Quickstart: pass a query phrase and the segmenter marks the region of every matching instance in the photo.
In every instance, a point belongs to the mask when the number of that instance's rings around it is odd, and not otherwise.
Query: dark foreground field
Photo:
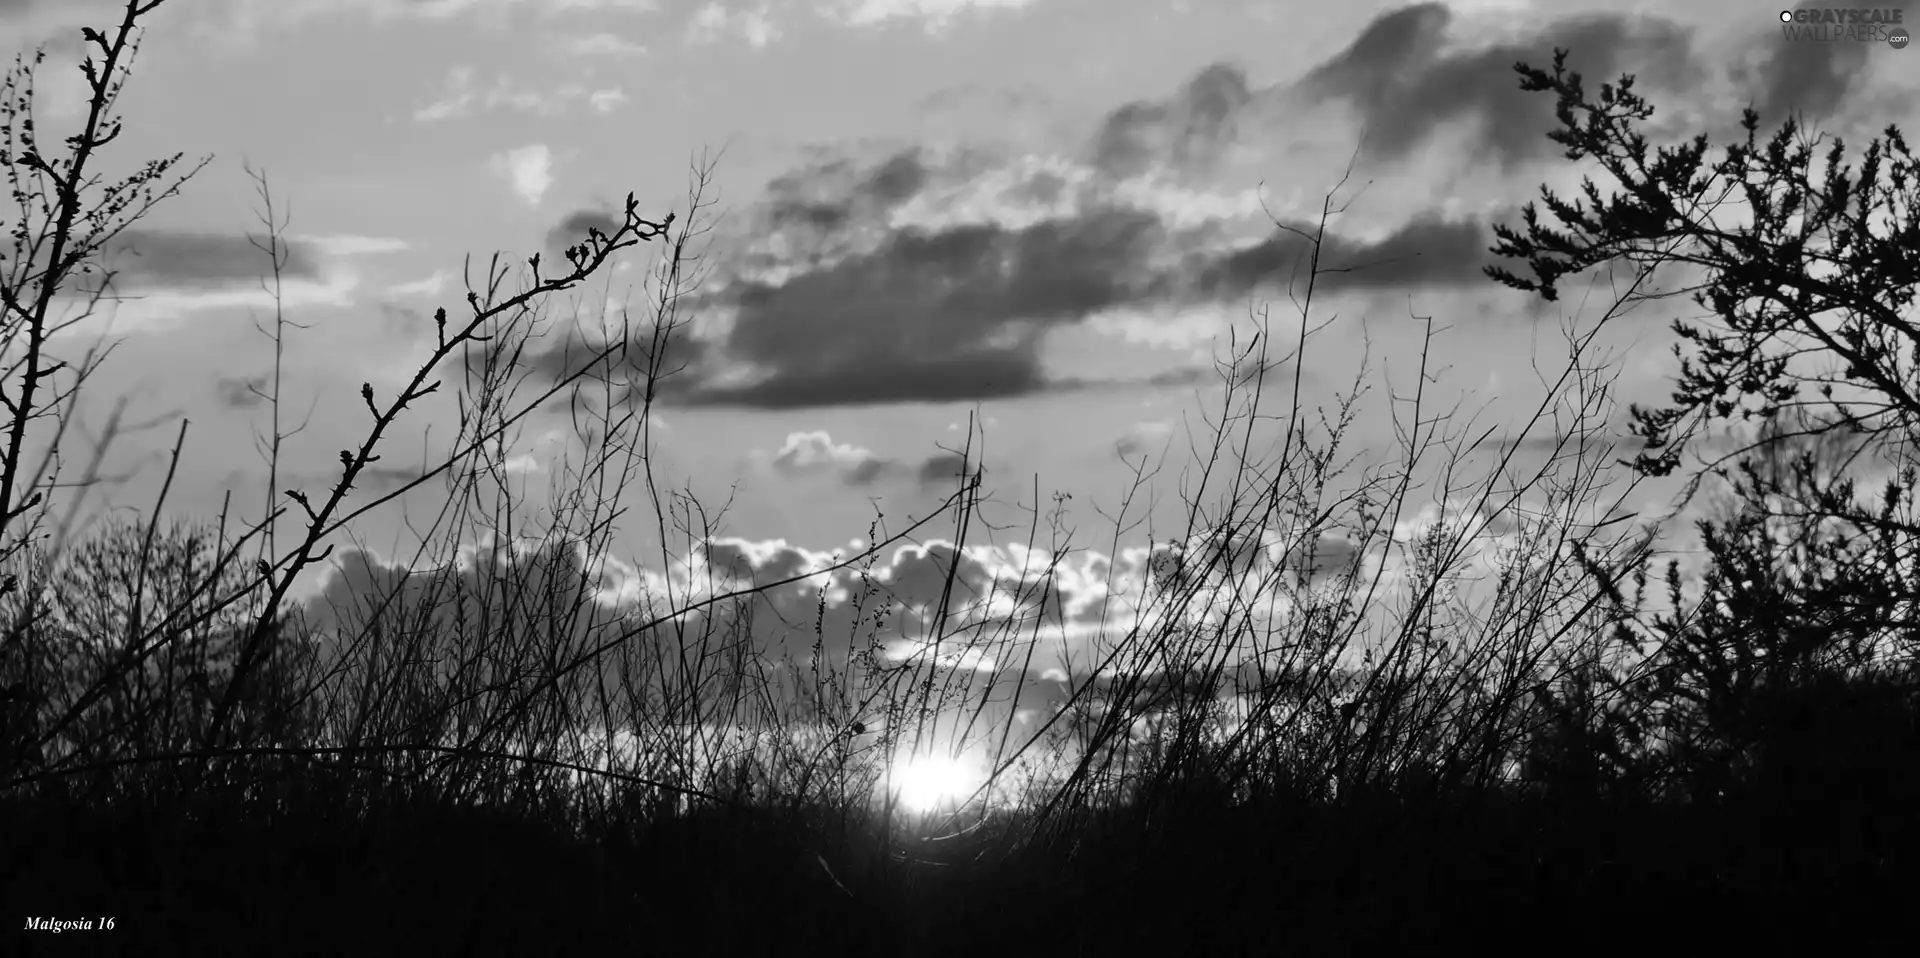
[[[1695,954],[1911,954],[1917,821],[1912,801],[1747,800],[1717,808],[1490,797],[1475,799],[1357,801],[1315,809],[1277,804],[1093,815],[1071,835],[1008,853],[986,838],[938,863],[867,854],[871,840],[843,835],[734,810],[583,842],[522,819],[417,803],[356,821],[297,804],[267,820],[229,817],[195,824],[161,811],[85,814],[48,807],[7,809],[4,856],[11,945],[39,954],[512,955],[558,954],[829,955],[1499,954],[1528,952]],[[22,932],[21,916],[113,915],[111,931]]]

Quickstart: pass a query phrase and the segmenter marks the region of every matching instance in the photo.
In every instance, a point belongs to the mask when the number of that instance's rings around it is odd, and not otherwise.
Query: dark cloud
[[[1500,440],[1496,448],[1499,455],[1519,454],[1529,456],[1551,456],[1569,449],[1579,449],[1578,442],[1575,438],[1557,435],[1529,435],[1521,438],[1508,438]]]
[[[1404,159],[1447,124],[1473,122],[1493,157],[1506,164],[1558,153],[1545,135],[1556,126],[1551,98],[1522,91],[1514,67],[1517,61],[1544,68],[1550,67],[1554,48],[1569,48],[1569,69],[1607,79],[1626,70],[1671,83],[1693,74],[1691,33],[1683,26],[1657,17],[1611,14],[1584,15],[1557,20],[1526,40],[1454,51],[1446,50],[1451,13],[1443,3],[1424,3],[1395,10],[1374,20],[1351,45],[1308,73],[1297,89],[1312,97],[1344,99],[1353,105],[1366,125],[1365,152],[1389,159]]]
[[[1367,104],[1388,99],[1397,87],[1409,82],[1401,68],[1431,61],[1435,47],[1443,42],[1452,13],[1444,2],[1413,4],[1382,14],[1370,23],[1349,46],[1309,73],[1303,83],[1308,89],[1353,97]]]
[[[129,229],[119,234],[101,248],[106,264],[115,271],[114,284],[119,288],[194,290],[216,289],[257,281],[272,269],[268,257],[245,236],[239,235],[173,231]],[[310,279],[318,277],[315,255],[307,244],[292,242],[286,244],[287,260],[281,271],[284,277]]]
[[[896,464],[877,458],[863,460],[844,472],[844,480],[851,485],[862,486],[871,484],[897,471]]]
[[[1817,121],[1830,115],[1853,90],[1868,62],[1870,44],[1863,42],[1776,42],[1766,44],[1767,55],[1757,66],[1738,71],[1739,77],[1754,91],[1752,104],[1765,124],[1779,124],[1795,113],[1804,114],[1807,120]]]
[[[760,583],[771,583],[790,578],[805,571],[808,565],[808,556],[802,551],[783,542],[763,544],[735,538],[719,538],[701,543],[700,551],[707,564],[725,575]]]
[[[619,230],[624,223],[623,217],[604,210],[582,209],[567,214],[546,236],[545,247],[548,253],[556,257],[563,257],[566,249],[583,242],[589,238],[591,229],[598,229],[604,236],[611,236]],[[564,264],[564,259],[558,259],[554,262]]]
[[[515,369],[526,368],[533,382],[570,383],[542,406],[543,413],[569,419],[582,415],[595,419],[610,412],[602,396],[612,395],[622,408],[633,409],[646,402],[669,403],[686,396],[700,394],[714,364],[712,344],[681,332],[659,337],[665,351],[656,357],[654,327],[636,322],[623,344],[585,335],[578,328],[551,335],[535,334],[517,356]],[[440,368],[440,374],[450,379],[488,374],[489,354],[482,344],[448,357]]]
[[[1141,295],[1150,255],[1163,238],[1159,221],[1151,212],[1115,209],[1013,229],[992,225],[966,225],[945,230],[908,229],[894,234],[875,249],[781,281],[736,280],[722,297],[737,310],[725,352],[764,371],[750,386],[700,386],[679,395],[682,401],[782,408],[888,402],[940,402],[1029,394],[1049,387],[1038,361],[1037,344],[1045,330],[1129,302]]]
[[[1233,530],[1225,534],[1212,534],[1188,540],[1156,543],[1145,562],[1148,579],[1163,590],[1179,594],[1199,593],[1211,585],[1232,584],[1284,589],[1323,582],[1335,575],[1360,573],[1366,552],[1350,532],[1338,528],[1292,532],[1284,530]],[[1278,539],[1265,537],[1264,532],[1280,532]]]
[[[1116,454],[1125,459],[1156,455],[1169,446],[1173,431],[1169,423],[1141,423],[1129,429],[1116,439],[1114,447]]]
[[[1294,543],[1279,560],[1280,568],[1306,576],[1309,581],[1316,581],[1328,576],[1350,571],[1358,574],[1363,555],[1360,545],[1343,532],[1327,531]]]
[[[916,196],[927,187],[932,175],[920,148],[906,148],[869,167],[847,158],[832,158],[777,177],[767,185],[764,212],[770,227],[777,230],[800,230],[826,234],[841,231],[857,220],[870,221]]]
[[[368,492],[382,492],[397,488],[420,478],[424,470],[416,468],[392,467],[370,465],[363,468],[356,480],[356,487]]]
[[[864,194],[888,205],[896,205],[917,195],[927,185],[928,173],[916,151],[896,154],[875,168],[865,181]]]
[[[232,409],[251,409],[266,401],[261,394],[266,389],[266,379],[263,375],[245,378],[235,377],[219,377],[215,383],[216,398],[222,406]]]
[[[434,322],[425,311],[390,301],[383,300],[374,302],[373,307],[380,316],[380,331],[402,345],[421,341],[432,335],[430,331],[434,329]]]
[[[1377,242],[1363,242],[1330,235],[1321,242],[1317,288],[1330,292],[1359,289],[1481,285],[1490,236],[1481,223],[1471,220],[1447,220],[1432,214],[1420,216]],[[1264,282],[1284,284],[1293,279],[1304,280],[1311,265],[1312,244],[1295,230],[1312,234],[1307,224],[1293,224],[1293,229],[1277,229],[1268,239],[1199,262],[1191,282],[1198,295],[1216,300],[1240,297]]]
[[[968,356],[919,358],[902,354],[896,358],[878,359],[867,368],[840,368],[822,371],[784,369],[754,384],[743,386],[704,385],[682,392],[668,392],[666,396],[694,404],[770,409],[826,408],[838,406],[892,403],[934,403],[1017,397],[1045,391],[1052,385],[1039,367],[1037,356],[1030,349],[980,352]]]
[[[379,493],[391,491],[419,479],[424,474],[425,469],[371,464],[362,469],[356,479],[354,488],[362,492]],[[340,479],[339,469],[335,467],[329,471],[309,473],[305,472],[290,473],[284,476],[290,486],[297,488],[317,489],[331,489]]]
[[[952,485],[964,479],[967,475],[967,461],[961,454],[942,451],[924,460],[917,470],[917,478],[922,485]]]
[[[1036,173],[1009,191],[1008,198],[1016,202],[1038,205],[1051,206],[1059,201],[1071,185],[1065,177],[1057,173],[1042,170]]]
[[[1219,62],[1199,72],[1171,99],[1159,103],[1138,101],[1125,105],[1106,117],[1092,144],[1092,165],[1110,176],[1125,178],[1136,176],[1169,163],[1182,169],[1204,168],[1231,139],[1236,129],[1236,116],[1254,98],[1243,72],[1236,66]]]
[[[907,606],[923,605],[948,593],[954,609],[987,598],[995,586],[996,571],[983,561],[981,551],[972,549],[962,552],[948,542],[934,541],[922,546],[907,546],[897,551],[888,567],[883,589],[890,597],[900,600]]]
[[[1256,581],[1272,566],[1255,530],[1236,529],[1223,536],[1210,536],[1192,543],[1178,542],[1156,544],[1147,563],[1152,580],[1163,590],[1183,594],[1203,588],[1205,583],[1236,582],[1251,575]]]
[[[978,401],[1119,384],[1053,377],[1042,366],[1039,347],[1047,332],[1114,308],[1221,302],[1239,298],[1268,282],[1283,285],[1306,265],[1307,241],[1284,230],[1253,244],[1218,250],[1217,231],[1172,232],[1151,210],[1099,206],[1082,215],[1013,228],[987,224],[898,231],[872,248],[775,280],[736,278],[702,299],[702,305],[734,310],[724,341],[675,339],[667,365],[678,377],[656,385],[658,398],[670,404],[792,409],[889,403]],[[1480,284],[1487,241],[1480,223],[1428,215],[1373,243],[1330,236],[1323,246],[1321,288],[1330,291]],[[593,353],[584,342],[569,338],[527,360],[555,379],[576,368]],[[626,373],[642,383],[646,338],[640,335],[629,350]],[[728,364],[745,364],[750,376],[719,375]],[[1217,249],[1166,256],[1204,240]],[[1187,385],[1193,377],[1184,375],[1144,384]]]
[[[980,150],[935,154],[916,146],[872,156],[818,158],[770,182],[752,217],[755,239],[688,304],[729,316],[710,338],[676,340],[675,381],[654,384],[661,403],[772,409],[975,401],[1116,386],[1192,385],[1193,369],[1141,380],[1069,379],[1051,375],[1041,361],[1041,344],[1056,330],[1112,310],[1217,304],[1244,296],[1267,282],[1282,284],[1305,264],[1309,243],[1284,231],[1224,249],[1226,223],[1174,226],[1158,211],[1120,203],[1108,194],[1115,178],[1170,164],[1189,170],[1216,160],[1271,90],[1254,90],[1238,67],[1215,63],[1165,101],[1132,103],[1106,117],[1089,150],[1102,171],[1089,186],[1041,171],[997,191],[1000,200],[1037,200],[1070,189],[1081,192],[1075,213],[1018,225],[985,222],[897,227],[888,214],[938,184],[975,183],[982,172],[1009,170]],[[1332,291],[1483,284],[1487,239],[1480,223],[1426,214],[1376,242],[1333,236],[1323,246],[1321,289]],[[1359,69],[1445,26],[1445,10],[1420,8],[1377,24],[1337,61],[1322,68],[1320,82],[1361,90],[1378,73]],[[572,338],[527,358],[555,378],[590,354],[584,343]],[[1491,80],[1516,90],[1508,51]],[[1466,70],[1431,52],[1425,70]],[[577,213],[562,227],[570,237],[592,221]],[[878,480],[888,469],[876,463],[856,476]],[[627,373],[645,368],[630,355]],[[1366,95],[1391,104],[1386,92]]]

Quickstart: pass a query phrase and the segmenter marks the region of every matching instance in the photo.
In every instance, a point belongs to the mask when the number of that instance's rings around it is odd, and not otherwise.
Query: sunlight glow
[[[902,764],[895,772],[900,803],[912,811],[922,813],[933,811],[944,803],[962,801],[974,791],[979,783],[970,770],[963,764],[952,759],[936,757],[922,757]]]

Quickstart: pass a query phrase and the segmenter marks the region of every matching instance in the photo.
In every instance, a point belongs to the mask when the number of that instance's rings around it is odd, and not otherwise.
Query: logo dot
[[[1780,19],[1783,23],[1792,21],[1793,17],[1792,11],[1788,10],[1783,10],[1780,14]]]

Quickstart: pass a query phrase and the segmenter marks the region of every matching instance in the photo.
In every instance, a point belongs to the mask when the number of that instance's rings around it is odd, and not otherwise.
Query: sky
[[[1140,501],[1163,535],[1180,523],[1179,467],[1219,395],[1213,360],[1267,308],[1276,337],[1292,337],[1300,320],[1289,298],[1303,246],[1275,223],[1312,227],[1330,190],[1342,212],[1330,221],[1307,361],[1281,369],[1281,383],[1320,403],[1372,364],[1349,449],[1388,449],[1396,435],[1390,396],[1412,384],[1427,316],[1437,329],[1429,366],[1446,371],[1430,402],[1457,402],[1484,428],[1509,428],[1540,396],[1536,364],[1564,361],[1563,328],[1594,322],[1605,297],[1569,296],[1554,305],[1499,286],[1484,276],[1493,223],[1512,221],[1542,183],[1565,190],[1585,174],[1546,139],[1551,103],[1517,89],[1516,60],[1546,65],[1555,45],[1595,79],[1634,71],[1655,102],[1657,131],[1725,138],[1743,104],[1855,138],[1913,120],[1920,52],[1857,43],[1787,43],[1774,10],[1736,2],[1550,3],[1507,0],[1401,5],[1240,0],[172,0],[151,16],[107,168],[124,172],[153,155],[213,159],[115,248],[126,298],[75,328],[119,343],[85,398],[85,418],[96,436],[118,400],[126,402],[107,462],[116,480],[88,508],[149,509],[165,480],[167,455],[185,418],[185,452],[168,488],[168,508],[206,516],[260,507],[257,433],[274,350],[254,323],[273,315],[261,287],[260,200],[243,164],[267,176],[292,246],[282,289],[291,328],[284,362],[284,408],[306,428],[289,442],[282,477],[314,492],[366,429],[360,384],[391,397],[431,344],[431,314],[463,307],[462,257],[544,252],[549,271],[588,224],[606,224],[629,192],[641,215],[684,222],[694,170],[707,168],[700,285],[679,302],[678,371],[659,390],[653,439],[668,483],[726,504],[723,548],[767,575],[865,543],[877,512],[896,531],[953,492],[953,453],[979,427],[988,487],[1010,523],[1069,494],[1088,577],[1142,556],[1118,557],[1111,528],[1141,454],[1173,463]],[[120,5],[102,0],[0,0],[0,51],[49,44],[39,106],[49,124],[72,123],[83,103],[76,71],[77,26],[108,26]],[[628,252],[608,276],[549,303],[543,335],[523,355],[530,383],[565,369],[569,348],[618,315],[647,315],[655,244]],[[1671,368],[1666,327],[1677,314],[1647,308],[1611,324],[1602,342],[1624,399],[1661,397]],[[541,410],[503,453],[511,473],[538,499],[578,448],[564,410]],[[413,552],[396,511],[357,524],[335,595],[395,572]],[[397,475],[443,446],[458,412],[452,402],[427,403],[400,423],[381,465]],[[647,521],[630,520],[615,557],[628,576],[648,575]],[[888,557],[904,592],[924,578],[929,553]],[[994,548],[974,556],[983,578],[1016,553]],[[1126,529],[1118,551],[1146,544],[1147,525]]]

